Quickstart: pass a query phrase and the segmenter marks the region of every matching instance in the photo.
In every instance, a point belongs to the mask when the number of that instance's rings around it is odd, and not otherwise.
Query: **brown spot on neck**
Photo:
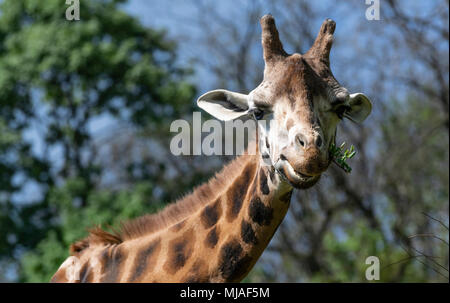
[[[114,283],[119,282],[120,278],[120,270],[123,263],[127,256],[123,251],[122,247],[119,245],[114,245],[109,247],[106,247],[102,253],[101,257],[101,261],[103,264],[103,271],[104,275],[100,282],[109,283]]]
[[[144,272],[148,272],[148,273],[152,272],[154,266],[155,266],[159,253],[161,249],[161,241],[158,237],[158,239],[154,240],[149,244],[141,249],[138,253],[134,262],[134,267],[132,271],[132,274],[130,278],[130,282],[135,282],[141,277]]]
[[[269,226],[273,218],[273,210],[274,209],[269,206],[265,206],[264,204],[259,197],[255,197],[250,203],[249,210],[249,215],[252,220],[259,225],[261,225]]]
[[[80,283],[88,283],[93,281],[93,271],[88,260],[82,267],[80,271]]]
[[[243,220],[241,224],[241,237],[244,242],[248,244],[257,244],[258,242],[256,235],[250,223],[244,220]]]
[[[217,226],[216,226],[209,231],[205,240],[205,245],[210,248],[214,248],[218,242],[219,230]]]
[[[232,282],[239,281],[248,271],[252,265],[252,258],[246,254],[244,252],[242,248],[237,239],[233,239],[221,246],[219,265],[219,270],[225,282]]]
[[[267,177],[262,167],[259,172],[260,188],[261,193],[264,195],[268,195],[270,192],[269,185],[268,187]]]
[[[203,225],[205,228],[209,228],[216,224],[222,213],[221,200],[220,196],[216,201],[211,204],[206,206],[202,212],[201,215],[201,221]]]
[[[186,219],[174,225],[170,228],[170,231],[175,232],[177,232],[181,230],[184,226],[186,222]]]
[[[179,237],[171,241],[169,244],[167,260],[163,268],[170,274],[174,274],[184,266],[192,254],[195,237],[194,233],[191,228]]]
[[[189,272],[186,277],[181,280],[185,283],[203,283],[208,282],[208,265],[205,261],[198,259],[200,260],[196,260],[190,269]]]
[[[256,165],[253,161],[247,163],[241,174],[236,178],[227,193],[228,205],[227,218],[229,222],[235,220],[239,213],[241,209],[248,190],[255,174],[256,169]]]

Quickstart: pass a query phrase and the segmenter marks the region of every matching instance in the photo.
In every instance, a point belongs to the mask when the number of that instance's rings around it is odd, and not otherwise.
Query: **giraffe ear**
[[[358,123],[362,123],[369,115],[371,113],[372,107],[371,101],[368,98],[368,97],[361,93],[355,93],[350,95],[349,104],[351,108],[350,110],[345,113],[345,117],[349,118],[351,120]]]
[[[197,101],[198,106],[216,118],[223,121],[227,121],[239,118],[248,114],[249,113],[248,96],[244,94],[237,93],[222,89],[216,89],[208,92],[199,97]]]

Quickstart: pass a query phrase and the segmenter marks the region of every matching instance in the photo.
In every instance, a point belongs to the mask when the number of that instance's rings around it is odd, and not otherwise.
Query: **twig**
[[[386,268],[409,260],[414,259],[421,257],[426,257],[422,255],[409,255],[409,257],[401,259],[401,260],[388,264],[381,268],[381,270],[386,269]],[[430,256],[430,258],[440,258],[442,257],[438,257]]]
[[[415,259],[426,267],[430,268],[437,273],[442,276],[446,278],[447,279],[449,279],[449,277],[442,273],[440,271],[429,264],[425,262],[424,262],[416,257]],[[405,251],[408,255],[412,257],[413,255],[408,251],[410,250],[406,249],[402,244],[401,246]],[[419,252],[419,254],[427,259],[431,257],[425,255],[420,252],[416,250],[418,252]],[[443,265],[438,264],[441,266]],[[413,249],[415,250],[416,249],[412,248]]]
[[[424,212],[422,212],[422,214],[429,218],[430,219],[431,219],[438,222],[439,223],[445,228],[448,230],[449,230],[449,227],[445,225],[442,221],[432,217],[432,216],[429,215]]]
[[[408,237],[409,238],[422,237],[430,237],[435,238],[443,242],[448,245],[450,244],[444,239],[433,234],[416,234]]]

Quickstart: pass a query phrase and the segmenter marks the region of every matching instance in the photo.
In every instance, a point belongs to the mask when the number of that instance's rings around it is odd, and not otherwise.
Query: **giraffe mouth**
[[[314,176],[306,175],[297,170],[294,169],[295,174],[306,180],[308,180],[314,178]]]
[[[311,176],[302,173],[294,169],[290,163],[285,159],[279,159],[275,165],[276,170],[278,171],[282,178],[294,187],[300,189],[304,189],[308,188],[312,186],[320,179],[320,175]]]

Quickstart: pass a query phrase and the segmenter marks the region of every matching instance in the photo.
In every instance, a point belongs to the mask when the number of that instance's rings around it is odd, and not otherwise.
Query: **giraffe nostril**
[[[305,138],[300,134],[299,133],[296,137],[297,144],[301,146],[302,148],[306,148],[307,142]]]

